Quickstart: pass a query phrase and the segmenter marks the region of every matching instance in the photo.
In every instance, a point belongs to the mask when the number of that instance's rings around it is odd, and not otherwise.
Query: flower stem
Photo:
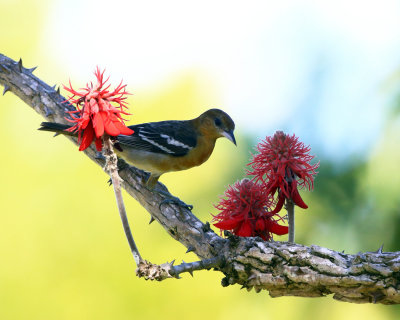
[[[295,237],[295,225],[294,208],[294,204],[292,200],[291,199],[287,199],[286,204],[286,209],[288,213],[288,219],[289,235],[288,240],[290,243],[294,243]]]
[[[106,163],[105,170],[110,174],[118,208],[125,233],[127,239],[132,253],[137,267],[142,260],[139,252],[132,235],[127,216],[122,196],[121,185],[121,178],[119,177],[117,165],[117,157],[113,150],[112,142],[108,136],[103,137],[104,146],[103,149],[106,159]]]

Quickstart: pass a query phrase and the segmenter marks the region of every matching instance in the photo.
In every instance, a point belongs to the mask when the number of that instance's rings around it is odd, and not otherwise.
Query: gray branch
[[[254,288],[257,292],[267,289],[272,297],[287,296],[318,297],[333,294],[333,299],[356,303],[367,303],[400,304],[400,252],[384,253],[381,250],[353,255],[341,253],[317,246],[308,247],[284,242],[266,242],[258,238],[240,238],[231,235],[226,239],[221,238],[211,230],[209,224],[204,224],[188,210],[169,204],[160,205],[165,196],[150,191],[142,184],[148,174],[133,167],[127,165],[120,172],[124,188],[133,197],[150,213],[151,217],[158,221],[172,237],[187,247],[189,251],[193,251],[203,262],[188,264],[184,263],[180,266],[173,267],[168,263],[167,274],[162,277],[176,276],[180,273],[212,267],[225,275],[221,282],[223,286],[238,284],[249,290]],[[37,112],[50,121],[65,123],[65,110],[73,109],[57,91],[33,75],[33,69],[26,69],[22,64],[0,54],[0,84],[4,86],[4,92],[11,91]],[[104,168],[104,158],[98,157],[94,148],[89,148],[84,152],[95,162]],[[168,191],[160,182],[157,188]],[[74,137],[67,138],[77,143]]]

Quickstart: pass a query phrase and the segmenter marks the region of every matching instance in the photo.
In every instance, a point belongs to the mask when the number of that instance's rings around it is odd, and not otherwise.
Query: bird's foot
[[[118,171],[122,171],[128,168],[130,168],[130,165],[124,160],[120,158],[118,158],[117,167],[118,167]]]
[[[159,190],[153,190],[153,191],[158,193],[166,197],[168,197],[162,201],[159,206],[160,211],[163,204],[174,204],[178,206],[186,209],[190,211],[193,209],[193,206],[185,203],[183,201],[176,197],[166,192]]]
[[[161,206],[164,204],[175,204],[186,209],[190,211],[193,209],[193,205],[189,205],[183,202],[183,201],[176,197],[171,197],[173,198],[165,199],[160,203],[159,207],[161,210]]]

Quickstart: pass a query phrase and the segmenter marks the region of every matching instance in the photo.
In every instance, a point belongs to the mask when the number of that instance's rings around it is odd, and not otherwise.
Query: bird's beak
[[[234,135],[233,130],[230,131],[224,131],[223,130],[222,135],[225,137],[229,140],[236,145],[236,140]]]

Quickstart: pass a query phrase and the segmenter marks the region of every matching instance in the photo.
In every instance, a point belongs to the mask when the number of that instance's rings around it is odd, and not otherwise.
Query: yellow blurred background
[[[310,208],[307,212],[299,210],[297,221],[297,240],[307,245],[316,244],[351,253],[377,249],[383,241],[390,250],[398,250],[400,173],[398,169],[399,157],[399,126],[396,109],[370,107],[370,117],[380,113],[382,120],[368,143],[351,145],[348,137],[357,136],[357,115],[353,119],[353,132],[345,133],[346,151],[336,159],[337,149],[324,149],[318,131],[306,131],[307,121],[318,123],[321,130],[338,120],[336,130],[324,132],[326,145],[333,147],[341,142],[336,133],[342,130],[340,112],[331,118],[331,110],[317,118],[318,109],[305,110],[305,106],[293,106],[292,101],[305,98],[290,91],[291,85],[303,93],[309,84],[299,88],[291,83],[291,70],[271,69],[275,63],[291,64],[283,45],[270,57],[265,58],[271,68],[260,66],[263,74],[272,74],[272,78],[265,79],[256,74],[260,53],[254,43],[267,43],[272,49],[279,36],[279,29],[269,38],[273,12],[280,12],[274,23],[282,27],[286,10],[290,10],[290,17],[301,16],[305,4],[311,8],[311,2],[301,1],[279,5],[272,2],[251,1],[247,3],[173,1],[125,2],[1,0],[0,5],[0,52],[16,60],[22,57],[25,67],[39,66],[34,74],[50,85],[67,83],[69,78],[76,88],[93,79],[95,65],[105,68],[115,85],[122,77],[133,95],[129,98],[131,114],[129,124],[160,120],[193,118],[210,107],[218,107],[230,113],[237,123],[237,149],[227,140],[218,141],[216,149],[208,162],[189,171],[164,175],[161,180],[173,193],[194,206],[194,213],[203,221],[210,221],[213,206],[228,185],[241,178],[251,150],[258,140],[283,127],[307,138],[304,143],[318,145],[312,151],[322,163],[314,194],[304,193]],[[196,272],[194,278],[185,274],[181,280],[170,280],[158,283],[135,278],[135,268],[116,208],[113,191],[107,184],[107,176],[63,137],[53,139],[52,135],[36,130],[43,119],[10,92],[0,98],[0,132],[2,137],[0,215],[0,319],[293,319],[398,319],[400,309],[396,306],[360,305],[337,302],[330,297],[311,299],[289,297],[272,299],[265,293],[245,292],[235,285],[224,289],[220,284],[222,275],[215,272]],[[134,236],[143,256],[155,263],[177,260],[194,261],[196,257],[168,235],[156,222],[148,226],[149,214],[125,193],[125,200]],[[377,81],[395,72],[394,63],[375,77]],[[365,91],[356,88],[347,95],[363,95]],[[393,3],[389,1],[381,5],[391,12]],[[391,106],[397,106],[395,95],[390,92]],[[333,28],[341,23],[333,17]],[[300,56],[305,59],[307,51],[302,49]],[[273,89],[264,90],[263,81]],[[261,99],[273,95],[272,101]],[[246,76],[247,67],[253,71]]]

